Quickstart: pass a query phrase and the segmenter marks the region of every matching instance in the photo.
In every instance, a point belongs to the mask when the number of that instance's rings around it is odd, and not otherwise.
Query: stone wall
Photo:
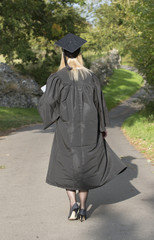
[[[41,91],[39,86],[33,79],[22,76],[18,74],[10,68],[7,64],[3,63],[0,63],[0,106],[11,107],[24,107],[22,108],[36,107],[39,99],[42,94],[42,91]]]
[[[24,107],[22,108],[36,107],[38,103],[39,99],[42,94],[42,92],[39,86],[33,79],[22,76],[17,73],[10,67],[6,64],[4,63],[0,63],[0,106],[11,107]],[[105,58],[102,58],[92,63],[90,68],[97,76],[100,80],[101,86],[105,85],[108,81],[108,76],[112,75],[113,71],[113,69],[116,69],[120,67],[120,63],[121,59],[119,55],[118,50],[114,49],[110,51],[109,52]]]
[[[108,81],[108,77],[112,75],[113,71],[113,69],[117,69],[120,68],[121,56],[120,58],[119,53],[117,49],[113,49],[109,51],[106,56],[97,60],[92,63],[90,68],[96,75],[99,79],[102,87],[103,86],[106,85],[109,80]]]

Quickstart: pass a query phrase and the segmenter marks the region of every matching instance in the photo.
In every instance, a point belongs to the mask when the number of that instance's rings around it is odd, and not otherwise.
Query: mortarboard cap
[[[76,58],[78,55],[80,51],[80,47],[86,42],[87,42],[87,41],[71,33],[68,34],[63,37],[63,38],[56,42],[54,43],[57,45],[61,47],[63,51],[64,57],[65,66],[66,66],[68,70],[69,70],[73,69],[68,65],[66,58],[66,56],[70,58]]]
[[[61,47],[65,50],[71,53],[75,52],[78,49],[85,43],[87,42],[87,41],[71,33],[70,33],[66,35],[61,39],[55,43],[57,45]]]

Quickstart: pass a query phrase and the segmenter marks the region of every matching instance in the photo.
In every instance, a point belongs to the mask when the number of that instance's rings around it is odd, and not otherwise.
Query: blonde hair
[[[75,58],[68,58],[66,55],[67,62],[70,67],[72,67],[72,70],[69,70],[70,79],[72,79],[73,81],[73,79],[77,81],[79,78],[79,71],[82,75],[84,79],[86,73],[90,71],[85,67],[84,66],[83,59],[81,53]],[[60,70],[64,68],[65,66],[64,57],[63,52],[62,52],[60,65],[58,70]]]

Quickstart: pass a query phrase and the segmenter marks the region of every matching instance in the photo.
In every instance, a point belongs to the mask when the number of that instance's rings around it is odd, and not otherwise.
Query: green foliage
[[[84,51],[82,55],[83,55],[84,65],[88,68],[90,68],[92,62],[106,55],[106,53],[100,52],[102,53],[97,53],[93,51],[89,50],[85,51]]]
[[[127,99],[137,91],[143,85],[143,81],[142,77],[138,74],[134,72],[122,69],[116,69],[118,70],[114,70],[114,72],[110,79],[109,83],[103,89],[104,96],[109,110],[121,103],[123,101]]]
[[[35,64],[44,59],[44,58],[48,58],[52,59],[55,50],[53,46],[54,41],[58,39],[67,33],[70,32],[78,34],[85,28],[86,24],[85,19],[81,17],[79,12],[72,6],[73,3],[77,3],[83,5],[84,1],[80,0],[63,1],[53,0],[55,1],[36,0],[38,1],[28,0],[24,1],[20,0],[12,1],[14,0],[6,0],[0,2],[0,36],[1,34],[0,43],[0,54],[4,54],[3,55],[8,63],[16,63],[24,65],[30,63]]]
[[[126,4],[124,1],[123,4],[116,3],[116,1],[113,2],[115,3],[110,4],[110,5],[106,3],[102,4],[96,11],[95,15],[96,21],[96,26],[92,33],[92,34],[95,39],[95,46],[98,51],[104,50],[105,49],[107,51],[119,44],[122,46],[126,40],[126,35],[129,34],[130,29],[129,31],[127,20],[127,13]],[[127,52],[125,48],[126,54]]]
[[[29,75],[36,80],[39,85],[42,86],[45,84],[46,84],[47,79],[51,73],[56,72],[58,68],[60,61],[61,55],[59,54],[53,54],[52,57],[48,56],[41,61],[41,60],[36,64],[28,64],[25,66],[22,65],[24,64],[17,64],[15,65],[19,72],[24,75]]]
[[[135,4],[135,8],[131,7],[131,12],[133,15],[133,17],[130,23],[131,25],[135,30],[131,43],[130,50],[131,50],[135,65],[139,70],[141,72],[144,74],[149,84],[154,85],[154,43],[153,45],[154,37],[153,31],[154,27],[154,20],[153,16],[154,10],[154,5],[153,0],[140,0]]]
[[[154,77],[153,79],[154,71],[154,53],[153,34],[154,22],[153,17],[154,7],[153,0],[113,0],[110,4],[106,3],[100,5],[99,9],[96,9],[95,16],[95,27],[89,26],[87,33],[87,37],[90,41],[86,47],[89,47],[97,52],[106,51],[114,47],[119,49],[119,52],[122,57],[124,57],[131,54],[131,59],[133,59],[133,63],[146,78],[147,82],[152,85],[154,84]]]
[[[134,60],[132,58],[130,53],[127,54],[123,56],[121,56],[121,64],[124,65],[132,66],[133,68],[134,64]]]

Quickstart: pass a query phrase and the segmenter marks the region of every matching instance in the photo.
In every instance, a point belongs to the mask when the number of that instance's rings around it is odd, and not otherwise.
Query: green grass
[[[122,129],[128,138],[137,148],[139,150],[144,154],[146,155],[146,156],[149,160],[153,160],[153,165],[154,163],[154,151],[153,153],[154,145],[154,103],[149,103],[145,108],[138,112],[133,115],[124,121],[123,126],[122,124]]]
[[[109,83],[103,88],[103,91],[107,106],[109,110],[121,103],[123,101],[127,99],[137,91],[143,84],[143,78],[138,74],[134,72],[123,69],[116,69],[118,70],[114,70],[114,72],[110,79]]]
[[[2,134],[10,130],[18,128],[25,125],[28,125],[41,122],[41,119],[36,108],[31,108],[27,109],[23,108],[12,108],[0,107],[0,133]]]

